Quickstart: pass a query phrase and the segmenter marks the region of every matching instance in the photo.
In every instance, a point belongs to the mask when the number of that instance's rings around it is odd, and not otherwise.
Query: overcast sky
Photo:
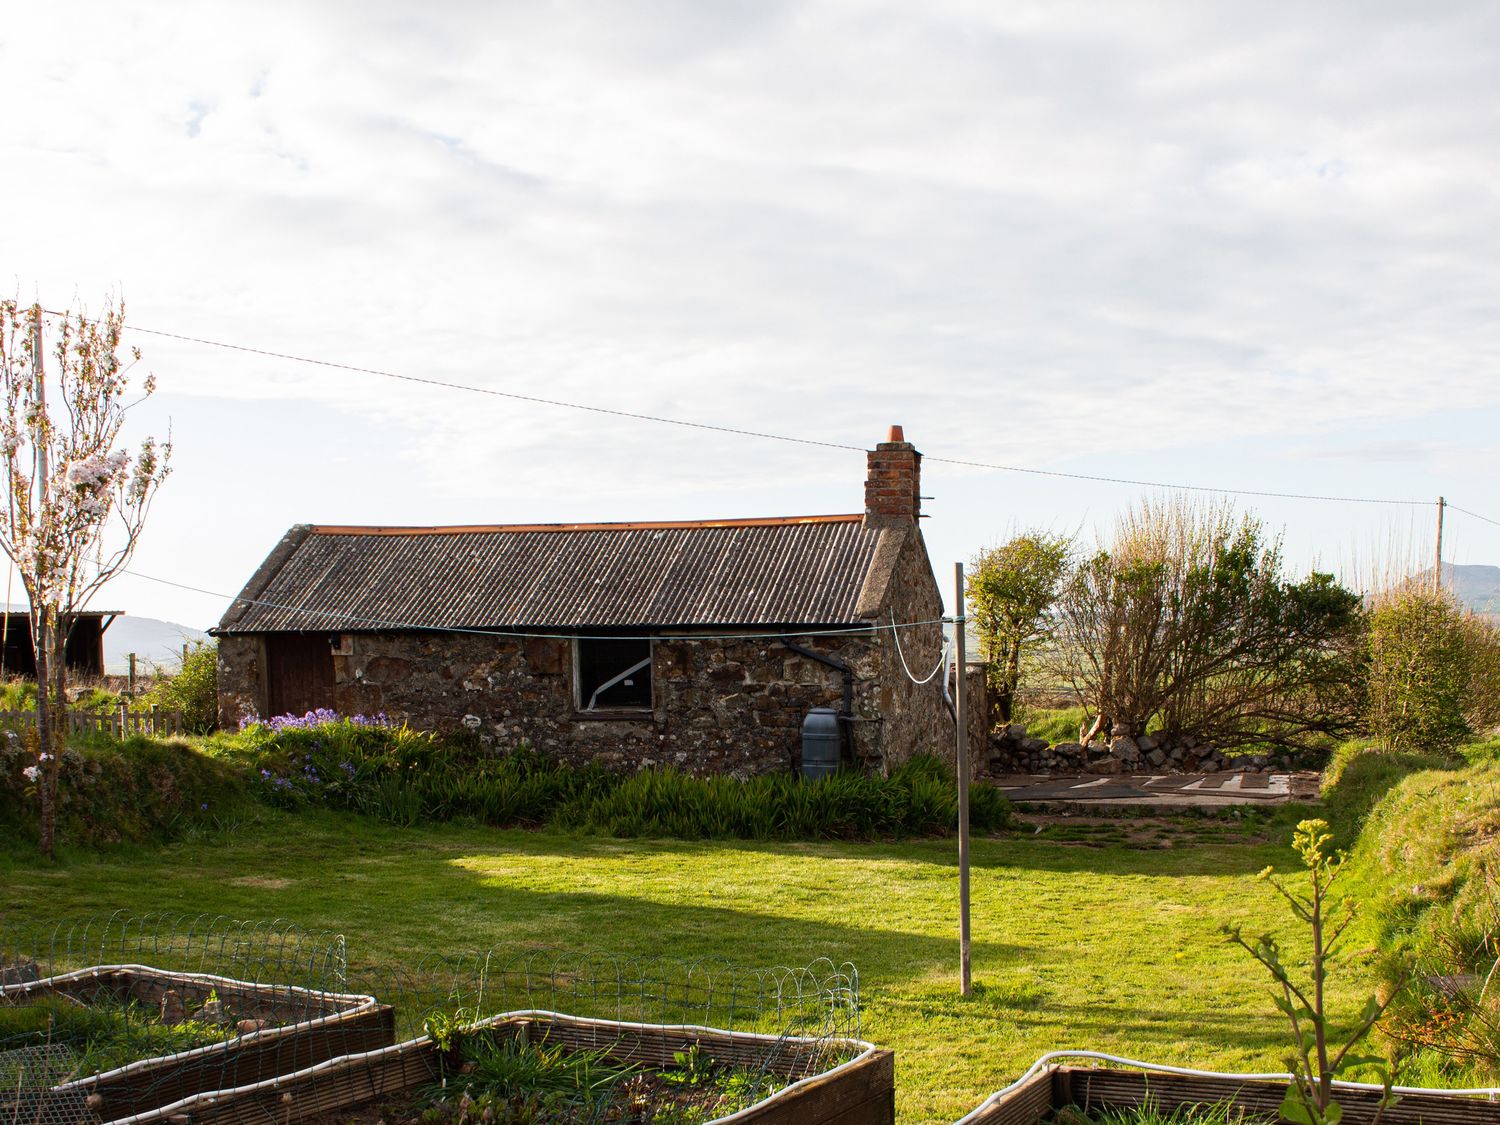
[[[1360,3],[755,2],[79,4],[18,6],[0,27],[0,285],[55,307],[122,291],[137,326],[511,392],[868,447],[895,421],[931,457],[1232,488],[1449,501],[1500,520],[1500,4]],[[133,568],[141,574],[231,595],[293,522],[406,524],[661,519],[856,511],[862,506],[863,455],[611,418],[135,335],[162,390],[136,416],[143,430],[173,430],[177,459]],[[1093,533],[1143,489],[928,463],[926,535],[945,589],[954,563],[1021,527]],[[1368,567],[1378,555],[1429,558],[1435,508],[1242,499],[1284,533],[1293,564]],[[225,599],[124,578],[102,596],[110,607],[204,627],[217,620]],[[1450,512],[1448,560],[1500,564],[1500,527]]]

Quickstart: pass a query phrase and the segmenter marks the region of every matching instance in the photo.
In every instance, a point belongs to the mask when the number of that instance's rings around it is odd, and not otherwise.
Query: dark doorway
[[[300,715],[322,708],[333,708],[335,683],[332,650],[329,638],[326,634],[271,634],[266,637],[267,693],[267,717],[289,714]]]
[[[65,657],[69,673],[75,675],[98,676],[103,674],[103,632],[107,626],[106,615],[111,622],[115,614],[90,613],[75,618],[66,644]],[[0,623],[0,673],[32,679],[37,675],[29,615],[24,612],[5,612]]]

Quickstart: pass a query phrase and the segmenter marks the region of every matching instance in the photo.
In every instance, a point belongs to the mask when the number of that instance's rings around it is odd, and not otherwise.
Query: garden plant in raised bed
[[[482,1033],[463,1037],[449,1049],[451,1072],[438,1085],[421,1092],[411,1110],[412,1119],[424,1125],[464,1125],[481,1122],[508,1125],[541,1121],[568,1123],[618,1122],[624,1125],[696,1125],[725,1117],[766,1098],[791,1082],[766,1070],[718,1063],[696,1045],[674,1054],[675,1066],[656,1069],[615,1059],[607,1049],[570,1049],[565,1045]]]
[[[34,1047],[63,1048],[71,1057],[69,1079],[106,1072],[138,1060],[177,1053],[225,1041],[239,1032],[223,1013],[217,998],[211,998],[199,1011],[173,1019],[164,1019],[161,1012],[133,1000],[124,1002],[100,1000],[87,1005],[68,997],[54,996],[13,1005],[0,1004],[0,1051]]]
[[[1085,1109],[1075,1105],[1062,1106],[1051,1117],[1052,1125],[1268,1125],[1276,1120],[1273,1115],[1252,1113],[1228,1100],[1179,1104],[1168,1109],[1162,1106],[1156,1098],[1149,1096],[1142,1105],[1104,1105]]]

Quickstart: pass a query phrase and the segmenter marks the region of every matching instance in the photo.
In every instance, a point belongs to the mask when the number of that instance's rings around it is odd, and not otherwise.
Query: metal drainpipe
[[[851,765],[854,761],[854,751],[852,733],[854,672],[846,663],[835,658],[826,656],[785,638],[780,638],[780,642],[789,650],[840,672],[843,677],[843,707],[839,715],[844,757]]]

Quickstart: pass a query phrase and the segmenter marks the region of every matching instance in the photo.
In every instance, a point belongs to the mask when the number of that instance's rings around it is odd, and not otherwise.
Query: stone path
[[[1250,773],[1226,772],[1193,774],[1089,776],[1008,775],[990,779],[1014,802],[1072,803],[1081,802],[1152,806],[1202,807],[1247,803],[1283,803],[1294,800],[1311,800],[1317,796],[1318,776],[1315,772]]]

